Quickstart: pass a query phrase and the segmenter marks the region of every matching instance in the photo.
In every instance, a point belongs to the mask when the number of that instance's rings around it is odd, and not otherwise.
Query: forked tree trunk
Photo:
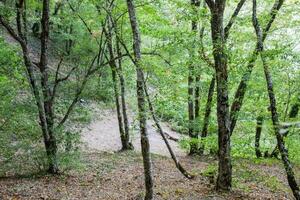
[[[144,170],[145,182],[146,192],[145,196],[145,200],[153,200],[153,185],[152,170],[150,152],[150,148],[147,130],[146,123],[145,96],[144,89],[143,76],[143,72],[141,64],[141,41],[138,23],[136,17],[136,13],[134,4],[133,0],[127,0],[127,5],[129,16],[133,37],[133,46],[135,62],[137,79],[137,99],[138,103],[139,121],[140,130],[141,138],[141,145],[143,160]]]
[[[18,33],[16,33],[8,23],[4,19],[0,14],[0,22],[14,39],[20,44],[22,49],[24,61],[25,66],[28,74],[29,80],[38,109],[41,130],[42,130],[44,142],[48,160],[48,171],[53,174],[58,173],[57,152],[57,144],[54,131],[54,124],[53,103],[52,92],[49,85],[48,76],[48,71],[47,54],[49,34],[49,0],[43,0],[43,13],[41,21],[42,26],[41,45],[40,62],[36,65],[39,67],[41,74],[41,80],[42,92],[40,92],[38,81],[34,74],[34,70],[33,63],[29,55],[29,51],[27,46],[26,37],[26,23],[25,19],[26,15],[21,13],[23,12],[24,0],[19,0],[19,3],[17,5],[17,27]]]

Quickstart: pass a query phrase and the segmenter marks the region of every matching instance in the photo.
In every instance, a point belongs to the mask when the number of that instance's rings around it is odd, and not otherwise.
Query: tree
[[[132,31],[133,41],[133,47],[137,79],[137,95],[139,124],[141,137],[141,142],[143,161],[144,167],[145,185],[146,189],[145,200],[149,200],[153,199],[153,185],[152,170],[150,152],[150,148],[149,141],[147,133],[146,120],[145,100],[144,85],[144,77],[142,68],[141,63],[141,41],[138,22],[137,21],[135,8],[133,0],[127,0],[127,5],[129,16]]]
[[[194,63],[191,61],[188,68],[189,73],[188,78],[188,110],[189,122],[188,129],[189,135],[192,140],[190,144],[190,150],[189,154],[192,155],[197,153],[198,150],[197,143],[194,141],[197,140],[198,136],[195,129],[195,119],[200,116],[199,115],[199,87],[197,87],[199,84],[199,78],[198,74],[195,78],[195,70]],[[197,0],[191,0],[191,5],[194,12],[192,13],[197,13],[197,7],[199,7],[201,3]],[[196,22],[195,17],[194,15],[191,23],[192,31],[195,35],[197,32],[197,20]],[[193,46],[193,49],[190,50],[191,54],[191,59],[193,58],[195,50]]]
[[[211,15],[211,34],[213,46],[214,67],[216,76],[217,88],[217,107],[218,129],[218,143],[219,149],[218,153],[219,159],[219,163],[217,183],[217,190],[223,190],[227,191],[231,189],[232,175],[232,169],[230,151],[230,129],[228,89],[228,69],[227,65],[228,59],[226,53],[226,41],[229,35],[230,28],[231,28],[241,8],[245,2],[244,0],[241,0],[238,4],[229,22],[225,28],[223,27],[224,19],[224,13],[226,4],[226,0],[218,1],[206,0],[207,5],[210,9]]]
[[[276,97],[274,91],[272,78],[267,61],[267,57],[264,51],[263,34],[263,32],[260,26],[260,24],[257,18],[257,5],[256,0],[253,0],[253,12],[252,19],[256,34],[258,43],[258,52],[262,61],[266,81],[270,104],[271,113],[274,130],[276,136],[278,148],[281,154],[282,159],[287,175],[288,182],[296,199],[300,199],[300,192],[299,187],[296,181],[292,166],[289,160],[288,154],[288,150],[286,149],[283,137],[280,133],[279,123],[279,119],[277,110],[276,101]]]
[[[0,15],[0,23],[7,31],[20,45],[22,50],[24,63],[36,105],[38,109],[39,123],[42,133],[48,161],[48,173],[57,174],[59,170],[57,155],[58,148],[57,145],[56,132],[62,128],[64,124],[68,119],[79,99],[91,75],[98,71],[100,67],[107,64],[102,59],[98,67],[94,65],[98,54],[94,57],[93,57],[91,62],[88,66],[86,72],[83,76],[83,80],[79,84],[72,101],[67,107],[67,109],[60,120],[54,120],[56,117],[54,107],[58,86],[63,82],[69,79],[76,67],[74,67],[62,77],[60,71],[63,59],[60,60],[54,74],[54,80],[50,80],[49,77],[50,69],[48,65],[48,48],[50,28],[50,5],[49,0],[43,0],[42,9],[41,27],[42,31],[40,39],[40,55],[39,62],[34,62],[34,59],[30,55],[29,47],[27,43],[26,35],[24,32],[24,17],[22,22],[22,13],[25,0],[19,0],[17,7],[16,22],[17,20],[17,33],[1,13]],[[103,46],[99,44],[99,54],[103,54],[104,50]],[[40,83],[36,73],[38,73],[41,78]]]

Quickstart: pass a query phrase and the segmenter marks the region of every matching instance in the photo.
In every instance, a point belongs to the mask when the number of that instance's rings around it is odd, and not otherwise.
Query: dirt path
[[[101,117],[93,122],[86,128],[84,128],[81,134],[81,138],[84,145],[84,149],[90,151],[102,151],[113,152],[117,151],[121,149],[121,143],[119,133],[116,111],[106,109],[97,111],[97,112]],[[151,152],[157,154],[165,156],[169,156],[169,153],[164,142],[159,134],[156,130],[152,121],[148,121],[147,128],[148,126],[148,133],[150,142],[150,146]],[[133,144],[136,151],[140,151],[140,138],[139,134],[137,130],[131,130],[131,139]],[[179,144],[175,141],[169,140],[170,143],[176,155],[180,156],[184,156],[185,152],[179,148]],[[164,123],[161,124],[165,132],[176,138],[180,138],[182,136],[180,134],[173,131]],[[131,116],[131,122],[133,121]]]

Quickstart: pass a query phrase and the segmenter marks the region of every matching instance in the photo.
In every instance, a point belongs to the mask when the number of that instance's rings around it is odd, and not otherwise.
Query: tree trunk
[[[300,191],[296,181],[292,166],[289,160],[288,153],[288,151],[285,146],[284,142],[283,137],[280,133],[280,127],[278,114],[277,112],[276,99],[274,91],[272,78],[270,73],[269,68],[264,52],[264,48],[262,31],[256,15],[256,0],[253,0],[253,12],[252,19],[253,25],[255,29],[258,43],[258,48],[263,65],[265,77],[267,85],[267,89],[269,97],[270,103],[270,107],[272,118],[273,125],[275,134],[276,136],[278,148],[281,154],[282,159],[286,172],[289,185],[296,199],[299,200],[300,198]]]
[[[294,173],[292,168],[292,164],[290,163],[288,155],[288,151],[285,146],[283,138],[279,131],[279,122],[277,110],[276,105],[276,100],[274,91],[273,86],[273,84],[270,72],[269,73],[269,68],[267,64],[266,60],[263,54],[263,52],[261,52],[261,58],[263,62],[264,67],[264,71],[267,83],[267,86],[270,102],[272,116],[272,120],[277,141],[278,148],[281,154],[282,160],[286,170],[288,182],[292,190],[294,195],[297,200],[300,200],[300,192],[299,187],[296,181]]]
[[[215,76],[214,76],[211,81],[210,84],[208,94],[206,105],[205,114],[203,122],[203,126],[201,136],[202,139],[206,137],[207,137],[209,123],[211,111],[212,105],[213,97],[215,86]],[[202,154],[204,153],[205,147],[203,143],[202,143],[200,147],[200,152],[198,153]]]
[[[47,47],[49,32],[49,1],[44,0],[43,5],[43,16],[42,20],[43,28],[43,34],[41,38],[41,55],[40,62],[38,65],[42,75],[41,77],[42,93],[41,95],[37,81],[38,81],[34,74],[34,69],[32,61],[30,57],[25,37],[22,29],[21,16],[21,10],[24,5],[22,0],[20,0],[18,6],[17,13],[17,26],[18,34],[14,31],[10,25],[5,21],[0,14],[0,22],[6,29],[12,37],[18,41],[22,49],[24,62],[30,83],[37,106],[39,115],[40,125],[42,132],[49,165],[48,167],[48,171],[53,174],[58,173],[58,167],[56,153],[57,155],[57,148],[55,134],[54,136],[53,117],[51,91],[48,84],[47,51]]]
[[[146,123],[145,97],[144,90],[143,76],[143,72],[141,64],[141,41],[138,23],[136,17],[136,13],[134,4],[133,0],[127,0],[127,5],[129,16],[133,37],[133,47],[135,60],[137,80],[137,96],[139,116],[139,120],[141,139],[141,144],[143,160],[144,167],[145,185],[146,189],[145,200],[153,200],[153,187],[152,168],[151,163],[150,148],[147,130]]]
[[[258,116],[257,119],[256,133],[255,138],[255,147],[256,157],[258,158],[262,157],[262,154],[259,147],[260,147],[260,141],[262,129],[263,122],[263,118],[262,116]]]
[[[194,105],[195,111],[194,110],[195,116],[195,133],[197,136],[198,138],[199,132],[199,128],[198,124],[196,127],[196,123],[197,125],[199,121],[200,103],[200,77],[201,79],[200,75],[197,75],[195,81],[196,79],[195,84],[195,96],[194,103],[195,101]]]
[[[228,83],[227,60],[227,56],[225,52],[225,43],[223,23],[223,18],[225,7],[226,0],[221,1],[216,1],[211,5],[212,1],[206,2],[210,5],[211,15],[211,24],[213,47],[213,53],[215,64],[216,77],[217,85],[217,107],[218,129],[218,143],[219,149],[218,153],[219,159],[219,163],[217,183],[217,190],[227,191],[231,190],[232,182],[232,169],[230,151],[230,127],[228,89]]]
[[[115,102],[117,113],[118,122],[120,135],[122,146],[122,150],[126,150],[128,146],[128,143],[125,135],[122,116],[121,109],[121,107],[119,99],[119,92],[117,76],[117,65],[116,60],[114,60],[115,55],[114,54],[112,36],[112,28],[109,22],[108,23],[108,28],[104,31],[106,35],[107,39],[107,44],[110,57],[108,60],[110,60],[109,64],[111,68],[112,77],[113,83],[114,92]]]
[[[197,109],[198,107],[199,109],[199,102],[200,101],[196,102],[197,91],[194,91],[195,85],[196,87],[195,80],[195,69],[193,61],[189,63],[188,72],[188,116],[189,120],[188,125],[188,133],[191,140],[190,145],[190,150],[189,154],[192,155],[197,153],[198,151],[197,143],[198,135],[195,130],[195,117],[196,119],[195,113]],[[199,7],[200,3],[198,0],[191,0],[191,6],[195,13],[197,13],[196,8]],[[191,23],[192,31],[192,32],[197,33],[197,21],[193,19]],[[195,57],[193,56],[194,49],[192,49],[191,52],[191,58]],[[198,104],[196,108],[196,103]],[[194,105],[194,101],[195,99],[195,103]]]
[[[127,112],[126,98],[125,85],[125,81],[123,73],[122,60],[122,54],[120,46],[119,41],[120,40],[116,39],[116,44],[117,54],[119,58],[118,61],[118,66],[117,71],[118,73],[121,91],[121,99],[122,109],[124,128],[125,132],[126,148],[126,149],[130,150],[129,149],[133,150],[134,148],[130,141],[129,122]],[[116,25],[116,22],[115,24],[115,34],[117,35],[118,33]]]
[[[54,130],[54,123],[53,102],[51,96],[51,90],[49,85],[48,74],[48,59],[47,54],[48,50],[49,30],[49,9],[50,5],[49,4],[49,0],[43,0],[43,7],[41,23],[42,30],[41,37],[41,52],[40,61],[39,65],[41,73],[41,83],[43,94],[44,104],[44,108],[46,116],[47,126],[48,128],[49,140],[45,142],[46,149],[49,161],[49,173],[58,173],[57,156],[57,144],[55,135]]]

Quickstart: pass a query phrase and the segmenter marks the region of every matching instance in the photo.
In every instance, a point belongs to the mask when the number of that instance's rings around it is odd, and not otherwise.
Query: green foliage
[[[211,164],[206,167],[201,173],[202,175],[209,178],[212,177],[216,177],[218,168],[217,164],[215,163],[216,164]]]

